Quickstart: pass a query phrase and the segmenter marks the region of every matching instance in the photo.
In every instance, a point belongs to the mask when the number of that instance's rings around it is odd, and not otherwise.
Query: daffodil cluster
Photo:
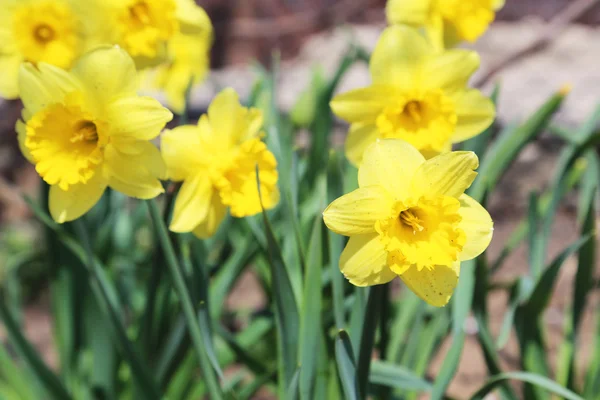
[[[148,83],[152,86],[166,90],[169,106],[178,113],[182,112],[185,92],[189,85],[203,80],[208,70],[209,52],[212,41],[212,25],[206,13],[191,0],[0,0],[0,76],[0,96],[9,99],[21,97],[17,78],[20,65],[25,62],[35,65],[44,63],[65,69],[71,68],[77,59],[85,53],[104,45],[118,45],[134,59],[137,69],[146,71],[149,75]]]
[[[479,56],[474,51],[450,48],[464,40],[473,42],[485,31],[503,2],[499,0],[389,0],[386,9],[389,27],[383,32],[370,59],[371,86],[338,95],[331,102],[332,111],[339,117],[351,123],[345,145],[346,155],[350,162],[359,167],[359,189],[334,201],[324,212],[325,223],[332,231],[351,237],[340,259],[340,268],[352,284],[365,286],[385,283],[398,276],[418,295],[432,305],[443,306],[448,302],[458,281],[460,262],[476,257],[487,248],[492,236],[492,220],[483,207],[464,193],[476,176],[474,169],[479,165],[475,154],[467,152],[452,152],[452,145],[474,137],[490,126],[495,117],[495,109],[492,102],[476,89],[469,88],[468,81],[479,66]]]
[[[191,83],[201,81],[207,71],[212,28],[206,13],[190,0],[0,0],[3,12],[0,16],[0,94],[9,98],[21,97],[25,108],[16,128],[21,150],[50,188],[48,209],[58,223],[74,220],[93,208],[107,188],[141,199],[151,199],[164,192],[162,179],[179,183],[170,228],[174,232],[193,232],[198,238],[212,237],[227,214],[240,219],[277,206],[279,199],[277,160],[263,141],[263,116],[260,110],[242,106],[233,88],[220,92],[196,124],[175,127],[162,133],[160,151],[153,143],[174,116],[154,98],[138,96],[139,76],[165,89],[170,107],[178,113],[185,108],[184,94]],[[324,212],[324,222],[332,231],[351,237],[340,259],[340,269],[353,285],[364,286],[386,283],[398,275],[413,291],[433,306],[446,305],[458,281],[461,262],[479,256],[490,243],[494,226],[488,212],[465,192],[475,178],[478,159],[473,152],[452,152],[452,145],[476,136],[491,125],[496,114],[493,103],[467,82],[480,64],[478,54],[469,50],[446,48],[448,43],[476,39],[493,19],[498,2],[490,0],[447,1],[390,0],[387,9],[391,25],[382,34],[370,59],[371,86],[338,95],[331,102],[331,111],[351,124],[345,145],[347,158],[358,167],[358,189],[335,200]]]

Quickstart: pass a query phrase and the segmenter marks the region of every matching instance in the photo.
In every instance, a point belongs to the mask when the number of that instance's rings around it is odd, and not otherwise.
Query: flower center
[[[129,13],[132,23],[140,25],[146,25],[151,23],[151,19],[150,10],[148,4],[144,1],[139,1],[133,5],[129,7]]]
[[[421,232],[425,229],[423,223],[415,213],[415,212],[410,209],[399,212],[399,218],[401,223],[413,230],[413,234],[416,234],[417,232]]]
[[[39,174],[50,185],[58,185],[64,190],[68,190],[71,185],[87,182],[97,172],[97,168],[103,161],[104,149],[108,140],[106,135],[102,133],[102,124],[84,111],[73,95],[68,95],[63,103],[51,105],[34,115],[27,123],[25,145],[31,154]]]
[[[37,41],[43,44],[44,44],[50,41],[54,38],[55,34],[54,30],[49,25],[45,24],[40,24],[34,31],[34,36]]]
[[[98,135],[97,128],[94,122],[87,120],[81,120],[76,122],[73,128],[74,134],[71,138],[71,143],[85,142],[98,143]]]
[[[387,138],[400,138],[410,143],[421,151],[430,151],[438,153],[443,151],[455,129],[457,118],[453,102],[440,89],[426,93],[416,93],[399,98],[389,106],[385,108],[377,118],[376,123],[382,137]]]
[[[41,0],[43,1],[30,2],[20,5],[14,10],[12,17],[12,32],[15,44],[23,59],[33,63],[45,62],[63,68],[69,68],[80,52],[81,40],[78,31],[78,22],[70,7],[61,1]]]
[[[420,268],[438,265],[449,265],[456,261],[465,241],[465,234],[458,226],[461,220],[459,213],[460,203],[456,198],[444,196],[440,196],[432,198],[424,197],[417,200],[398,201],[392,209],[389,218],[377,222],[375,227],[388,253],[397,263],[399,259],[407,265],[416,265]]]
[[[157,57],[161,44],[171,38],[177,30],[178,24],[175,15],[176,5],[174,0],[135,0],[128,3],[118,18],[118,21],[122,36],[122,43],[126,50],[134,57],[143,57],[152,58]]]

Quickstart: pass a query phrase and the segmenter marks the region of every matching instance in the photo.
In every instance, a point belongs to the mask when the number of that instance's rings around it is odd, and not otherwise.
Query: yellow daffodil
[[[448,152],[427,160],[411,145],[399,139],[383,139],[369,146],[365,152],[363,162],[359,169],[359,189],[343,196],[331,203],[324,212],[324,220],[328,228],[337,233],[351,237],[340,258],[340,269],[350,282],[359,287],[386,283],[399,276],[411,290],[428,303],[437,306],[444,306],[449,300],[458,281],[461,261],[472,259],[482,253],[488,246],[492,237],[493,225],[490,215],[482,206],[463,192],[470,186],[476,175],[474,171],[478,166],[477,156],[471,152]]]
[[[463,40],[474,42],[485,32],[490,24],[494,20],[496,11],[503,7],[505,0],[388,0],[386,8],[387,19],[390,24],[406,24],[417,28],[424,27],[429,38],[439,49],[452,46]]]
[[[25,61],[35,64],[43,62],[63,68],[69,68],[82,51],[83,39],[80,28],[80,21],[69,2],[58,0],[0,0],[0,96],[5,98],[14,99],[19,97],[18,82],[19,66]]]
[[[169,177],[174,181],[184,181],[177,196],[170,229],[175,232],[192,232],[200,238],[210,237],[215,232],[229,208],[232,216],[241,217],[255,215],[261,211],[261,203],[267,209],[274,207],[279,200],[277,164],[276,159],[261,140],[262,113],[257,109],[249,109],[241,106],[237,95],[233,89],[226,89],[215,97],[208,109],[208,113],[202,116],[196,125],[181,126],[162,134],[161,150],[167,166]],[[260,198],[256,177],[257,167],[259,172]]]
[[[88,211],[100,198],[106,188],[110,187],[129,196],[145,199],[153,198],[164,191],[159,179],[165,178],[166,168],[159,151],[151,142],[172,118],[172,114],[153,99],[136,95],[137,81],[135,66],[128,54],[116,47],[102,47],[81,57],[69,72],[44,63],[39,63],[37,68],[30,64],[23,64],[20,69],[19,82],[24,109],[24,120],[17,123],[20,145],[24,154],[35,166],[37,172],[50,185],[49,206],[52,217],[59,223],[76,219]]]
[[[179,114],[183,112],[185,105],[185,94],[190,83],[195,84],[201,83],[208,73],[210,60],[209,55],[213,37],[213,32],[211,22],[208,16],[202,9],[198,8],[201,29],[196,32],[188,33],[177,33],[169,40],[167,48],[167,60],[150,73],[151,85],[158,88],[165,90],[167,97],[167,103],[172,110]]]
[[[80,11],[87,15],[86,20],[90,24],[86,27],[90,36],[99,44],[118,44],[130,54],[134,59],[138,68],[153,66],[165,61],[168,54],[167,43],[179,33],[190,34],[198,34],[205,29],[205,14],[201,8],[197,6],[193,0],[90,0],[79,4]]]
[[[470,77],[479,66],[479,57],[475,52],[459,49],[438,52],[414,29],[403,26],[393,26],[384,31],[371,57],[370,66],[372,85],[336,96],[331,103],[332,110],[339,117],[351,123],[349,134],[346,140],[346,155],[354,165],[360,164],[364,150],[379,138],[400,138],[412,144],[427,158],[451,150],[451,144],[463,141],[479,134],[491,124],[495,115],[494,104],[477,90],[467,88],[467,83]]]

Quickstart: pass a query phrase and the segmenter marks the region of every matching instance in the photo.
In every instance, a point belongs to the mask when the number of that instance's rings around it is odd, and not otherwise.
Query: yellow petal
[[[121,97],[111,103],[108,108],[108,117],[111,127],[111,136],[117,136],[140,140],[151,140],[158,136],[167,123],[173,118],[173,114],[156,100],[149,97],[138,97],[130,96],[128,97]]]
[[[13,54],[0,54],[0,71],[3,71],[0,75],[0,97],[7,99],[15,99],[19,97],[19,87],[18,82],[19,70],[22,60],[21,56],[17,53]]]
[[[46,108],[48,105],[61,102],[66,93],[76,90],[81,87],[77,79],[65,71],[53,66],[42,63],[39,64],[37,68],[28,63],[21,65],[19,73],[19,85],[21,98],[25,107],[29,113],[34,114]]]
[[[366,149],[371,145],[376,142],[380,135],[379,131],[376,125],[372,124],[351,124],[345,143],[345,152],[346,156],[351,163],[356,166],[360,165],[363,159],[363,155]]]
[[[164,190],[160,180],[166,176],[166,167],[158,149],[152,143],[143,141],[135,143],[133,147],[137,150],[137,154],[132,154],[128,148],[127,152],[120,151],[115,144],[109,144],[105,149],[105,173],[108,178],[110,187],[131,197],[143,199],[150,199],[155,197],[164,192]]]
[[[201,174],[197,175],[186,180],[181,187],[176,199],[174,208],[172,221],[169,230],[176,232],[190,232],[204,222],[208,215],[213,195],[213,189],[211,181]]]
[[[210,237],[215,233],[225,216],[228,208],[222,204],[218,192],[214,191],[213,192],[207,214],[202,223],[193,230],[194,235],[199,238],[202,239]]]
[[[492,4],[495,10],[498,10],[505,6],[505,0],[493,0]]]
[[[380,86],[372,86],[347,92],[336,96],[330,103],[331,108],[334,114],[343,119],[351,123],[373,123],[385,107],[389,105],[391,100],[396,95],[397,91],[393,86],[378,85]]]
[[[388,218],[394,204],[394,200],[388,192],[382,186],[370,186],[357,189],[335,200],[327,207],[323,213],[324,221],[329,229],[339,234],[347,236],[370,233],[374,232],[374,226],[376,221],[381,219]]]
[[[495,116],[495,108],[493,102],[476,89],[456,93],[453,99],[455,103],[456,111],[458,118],[456,129],[452,137],[452,142],[455,143],[464,141],[481,133],[493,123]]]
[[[491,217],[487,211],[476,201],[468,195],[464,194],[459,198],[461,205],[459,212],[462,218],[459,224],[459,228],[465,232],[466,238],[466,242],[459,257],[461,261],[469,260],[478,256],[487,249],[491,241],[493,234],[493,222]]]
[[[181,30],[188,34],[192,33],[197,34],[203,31],[209,34],[212,32],[212,26],[209,18],[205,11],[192,0],[176,0],[177,9],[176,10],[176,16],[181,25]]]
[[[98,202],[107,186],[107,182],[98,170],[93,177],[88,182],[84,184],[71,185],[68,191],[64,191],[57,185],[51,185],[49,195],[49,208],[51,216],[56,222],[61,223],[77,219],[88,211]]]
[[[167,166],[168,176],[175,181],[181,181],[197,172],[200,167],[202,154],[203,151],[200,140],[200,132],[198,127],[190,125],[185,125],[164,132],[161,137],[161,149],[162,155]]]
[[[386,283],[398,276],[387,267],[387,255],[377,233],[372,234],[360,235],[351,237],[341,255],[340,260],[340,267],[341,271],[352,284],[358,286],[368,286]]]
[[[477,174],[474,170],[478,167],[478,159],[475,153],[466,151],[458,151],[454,152],[444,153],[430,159],[423,163],[416,172],[411,183],[413,196],[434,195],[444,195],[458,198],[471,185]]]
[[[425,24],[429,18],[431,6],[431,0],[388,0],[386,6],[386,16],[389,24],[406,24],[416,26],[414,27],[419,27]]]
[[[246,121],[247,109],[241,106],[238,95],[233,88],[227,88],[220,92],[212,101],[208,109],[208,116],[211,125],[214,132],[225,140],[231,140],[238,135],[243,128],[242,124]]]
[[[27,133],[26,130],[26,124],[22,120],[18,120],[16,124],[16,129],[18,137],[18,141],[19,147],[24,157],[30,162],[35,163],[30,152],[25,143]]]
[[[458,90],[466,88],[468,81],[473,73],[479,68],[480,62],[479,55],[473,51],[462,49],[447,50],[430,57],[424,65],[424,73],[427,78],[423,80],[423,84],[432,89],[442,89],[449,93]]]
[[[373,52],[370,63],[370,70],[374,84],[382,84],[393,85],[402,88],[411,88],[419,85],[420,77],[420,69],[423,63],[434,51],[433,47],[429,45],[427,41],[416,29],[405,26],[398,25],[387,28],[382,34]]]
[[[359,169],[358,180],[360,187],[373,186],[382,186],[397,200],[405,199],[410,193],[410,183],[415,173],[425,160],[421,153],[408,143],[398,139],[385,139],[377,141],[366,149],[363,157],[363,161]]]
[[[71,71],[82,83],[85,87],[90,103],[100,105],[108,104],[113,100],[120,96],[135,95],[138,87],[138,83],[135,66],[131,57],[122,49],[117,46],[103,46],[86,54],[80,58]]]
[[[460,263],[456,263],[451,266],[437,265],[427,268],[423,268],[420,272],[416,266],[411,267],[400,276],[403,281],[412,291],[429,304],[438,307],[442,307],[446,305],[450,299],[458,282],[460,270]]]

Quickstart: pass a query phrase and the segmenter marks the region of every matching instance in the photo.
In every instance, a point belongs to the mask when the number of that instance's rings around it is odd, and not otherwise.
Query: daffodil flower
[[[482,206],[463,192],[470,186],[476,175],[474,171],[478,166],[477,156],[471,152],[448,152],[426,160],[413,146],[399,139],[385,139],[377,141],[368,147],[358,173],[359,189],[343,196],[331,203],[323,213],[325,223],[332,231],[350,237],[340,259],[340,269],[349,281],[356,286],[367,286],[386,283],[399,276],[409,288],[425,301],[434,306],[444,306],[449,300],[459,279],[460,263],[478,256],[486,249],[492,239],[493,223],[489,214]]]
[[[127,53],[116,47],[102,47],[81,57],[69,72],[44,63],[39,63],[37,68],[30,64],[21,65],[19,77],[21,96],[25,108],[23,112],[24,120],[17,123],[17,131],[22,152],[35,166],[37,172],[51,186],[49,196],[49,207],[52,217],[59,223],[76,219],[88,211],[100,198],[107,187],[111,188],[133,197],[145,199],[153,198],[164,191],[159,179],[165,178],[166,168],[159,151],[150,141],[159,135],[166,123],[172,119],[172,114],[153,98],[137,96],[137,78],[134,62]]]
[[[176,113],[181,114],[185,107],[185,94],[190,84],[200,84],[205,78],[209,69],[210,59],[209,54],[213,39],[212,25],[208,15],[199,7],[198,12],[200,16],[198,30],[191,33],[177,33],[170,39],[167,45],[167,58],[165,62],[149,72],[149,86],[165,90],[167,105]]]
[[[386,13],[389,24],[404,24],[419,28],[423,27],[429,38],[437,48],[451,47],[462,41],[475,42],[487,29],[490,24],[495,18],[495,12],[504,6],[504,0],[388,0],[386,7]]]
[[[80,18],[71,6],[70,2],[58,0],[0,0],[0,96],[9,99],[19,98],[18,77],[20,65],[24,62],[36,63],[43,62],[63,68],[70,68],[74,60],[82,53],[84,37],[80,32]]]
[[[491,124],[495,116],[495,109],[492,102],[477,90],[468,88],[467,83],[470,77],[479,66],[479,56],[473,51],[456,49],[439,52],[422,36],[415,29],[404,26],[394,26],[386,29],[380,38],[370,60],[371,86],[355,90],[336,96],[331,103],[332,110],[339,117],[352,124],[345,145],[347,158],[355,165],[360,165],[364,150],[379,138],[400,138],[412,144],[427,158],[450,150],[453,143],[461,142],[479,134]]]
[[[276,159],[261,140],[262,114],[258,109],[249,109],[241,106],[236,92],[232,89],[225,89],[215,97],[208,109],[208,113],[199,118],[197,126],[188,125],[178,127],[162,135],[161,151],[167,165],[169,177],[174,181],[184,181],[176,199],[170,229],[175,232],[193,232],[197,237],[204,238],[212,236],[225,216],[228,208],[232,216],[237,217],[251,216],[261,212],[261,202],[265,209],[273,208],[279,200],[279,191],[277,185],[278,176]],[[257,168],[260,189],[259,193],[256,175]]]
[[[167,60],[168,50],[168,42],[179,33],[190,34],[198,34],[203,30],[206,16],[201,8],[197,6],[193,0],[88,0],[78,5],[80,11],[86,15],[88,36],[98,44],[106,43],[119,45],[129,53],[135,61],[138,68],[144,68],[157,65]]]

